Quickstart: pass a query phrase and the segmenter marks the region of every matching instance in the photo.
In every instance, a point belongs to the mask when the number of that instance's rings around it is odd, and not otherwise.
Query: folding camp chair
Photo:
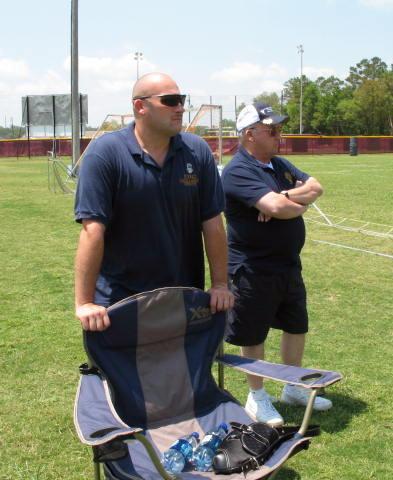
[[[263,465],[247,474],[247,480],[272,478],[287,459],[309,445],[310,439],[306,434],[315,397],[319,388],[325,387],[341,379],[341,375],[334,372],[306,369],[251,360],[233,355],[216,355],[225,332],[226,313],[211,314],[209,306],[210,296],[199,289],[175,287],[155,290],[130,297],[108,308],[112,326],[102,332],[84,332],[84,342],[89,362],[80,366],[81,376],[75,403],[74,419],[78,436],[82,442],[93,447],[95,478],[100,479],[102,463],[105,478],[118,480],[133,479],[151,480],[180,478],[186,480],[214,479],[229,480],[245,478],[244,473],[225,475],[188,470],[175,476],[165,472],[159,461],[159,453],[164,451],[177,439],[194,431],[199,432],[201,439],[207,431],[215,428],[220,423],[233,421],[248,424],[253,421],[234,397],[217,385],[211,372],[212,361],[217,360],[220,364],[265,377],[310,388],[311,393],[302,424],[297,434],[280,445]],[[221,381],[223,376],[221,367],[219,374]]]

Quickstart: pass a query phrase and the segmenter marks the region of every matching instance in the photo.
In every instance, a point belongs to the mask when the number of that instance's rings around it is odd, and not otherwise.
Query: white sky
[[[79,0],[79,92],[89,94],[89,125],[98,125],[108,113],[126,113],[130,111],[130,93],[136,77],[135,51],[143,52],[144,57],[140,64],[140,72],[163,71],[173,76],[183,92],[191,95],[192,103],[208,102],[211,94],[214,103],[224,103],[224,95],[238,95],[238,103],[263,91],[280,91],[285,80],[300,74],[300,57],[296,46],[302,43],[304,72],[310,79],[332,75],[345,79],[351,66],[363,59],[378,56],[389,65],[393,62],[393,0],[195,0],[191,2],[187,0]],[[0,38],[0,125],[21,122],[21,97],[25,95],[66,93],[70,92],[70,30],[71,0],[21,0],[13,2],[2,2]]]

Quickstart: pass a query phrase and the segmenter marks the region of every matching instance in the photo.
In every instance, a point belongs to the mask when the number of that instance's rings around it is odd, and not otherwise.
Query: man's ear
[[[247,140],[247,141],[254,142],[253,129],[249,128],[250,129],[246,129],[244,134]]]
[[[140,115],[144,115],[146,110],[145,111],[145,106],[143,100],[139,99],[135,99],[134,101],[133,99],[133,105],[134,111]]]

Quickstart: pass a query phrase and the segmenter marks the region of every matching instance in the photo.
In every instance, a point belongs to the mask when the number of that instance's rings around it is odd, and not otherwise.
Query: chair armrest
[[[326,387],[337,382],[342,379],[342,375],[338,372],[315,369],[309,369],[281,364],[277,364],[248,358],[230,354],[225,354],[216,356],[216,361],[224,365],[249,374],[274,380],[285,383],[289,383],[307,388],[314,389]]]
[[[96,374],[81,375],[79,383],[74,406],[74,422],[78,436],[82,443],[92,446],[97,446],[119,438],[123,439],[132,437],[134,433],[144,431],[140,428],[131,427],[122,421],[116,412],[112,403],[107,382]]]

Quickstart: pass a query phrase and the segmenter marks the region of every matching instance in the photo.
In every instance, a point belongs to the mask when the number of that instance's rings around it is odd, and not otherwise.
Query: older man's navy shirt
[[[96,286],[95,303],[107,306],[132,294],[166,286],[189,286],[204,289],[204,260],[202,234],[202,222],[214,217],[224,210],[224,195],[216,166],[208,145],[201,138],[191,134],[181,133],[171,139],[169,150],[162,168],[141,148],[136,140],[133,126],[105,135],[94,141],[84,158],[81,166],[75,204],[75,217],[78,222],[88,218],[106,225],[103,260]]]
[[[227,223],[229,254],[229,273],[233,274],[242,266],[250,271],[259,272],[280,272],[294,266],[300,266],[300,253],[305,241],[305,226],[302,216],[287,220],[273,219],[267,222],[257,222],[259,211],[255,206],[258,200],[271,191],[278,192],[294,188],[297,180],[305,181],[310,177],[298,169],[287,160],[276,156],[271,159],[271,166],[266,166],[251,155],[241,146],[239,151],[225,168],[222,175],[222,179],[226,198],[226,207],[225,212]]]

